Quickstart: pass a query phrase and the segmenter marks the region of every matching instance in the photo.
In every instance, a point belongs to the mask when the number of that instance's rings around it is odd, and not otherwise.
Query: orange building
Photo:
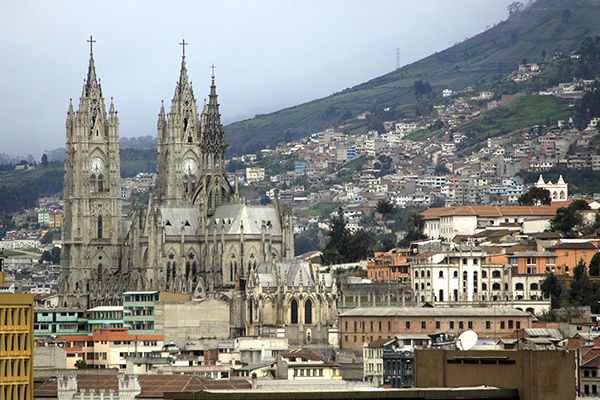
[[[60,337],[69,343],[67,350],[67,368],[70,369],[76,368],[75,363],[79,360],[84,360],[90,368],[102,369],[113,368],[124,370],[126,367],[126,359],[128,356],[137,357],[146,357],[153,353],[161,351],[164,344],[164,335],[130,335],[127,328],[101,328],[94,330],[92,335],[65,336]]]
[[[554,253],[546,251],[530,251],[526,252],[518,253],[511,255],[507,255],[508,263],[513,267],[513,271],[519,274],[543,274],[547,272],[556,272],[558,266],[556,260],[557,256]]]
[[[368,279],[378,282],[398,281],[403,282],[408,282],[410,277],[410,250],[406,249],[393,249],[387,252],[375,252],[373,261],[369,261],[367,268],[367,275]]]
[[[559,274],[570,275],[574,267],[576,267],[580,260],[582,260],[588,265],[594,255],[597,251],[597,247],[593,244],[587,241],[562,241],[557,244],[546,249],[546,250],[555,254],[556,269],[555,273]]]

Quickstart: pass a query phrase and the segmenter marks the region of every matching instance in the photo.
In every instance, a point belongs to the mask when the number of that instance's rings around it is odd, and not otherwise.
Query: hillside
[[[525,59],[531,62],[542,60],[543,51],[549,57],[556,53],[566,53],[577,50],[586,37],[600,34],[600,0],[539,0],[530,7],[484,32],[461,43],[385,75],[327,97],[229,125],[225,127],[231,154],[238,154],[256,151],[263,146],[301,137],[354,116],[375,106],[386,107],[401,105],[414,102],[413,85],[416,80],[428,81],[437,93],[444,88],[459,90],[510,73]]]

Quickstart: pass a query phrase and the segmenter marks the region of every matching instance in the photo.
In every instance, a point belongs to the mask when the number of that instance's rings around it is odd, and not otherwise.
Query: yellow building
[[[0,294],[0,398],[4,400],[33,400],[33,295],[27,294]]]

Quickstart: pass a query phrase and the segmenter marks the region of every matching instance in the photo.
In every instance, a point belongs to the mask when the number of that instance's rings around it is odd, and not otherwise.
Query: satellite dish
[[[477,342],[478,338],[477,333],[471,330],[468,330],[459,335],[459,336],[456,340],[456,345],[459,350],[469,350],[473,348]]]
[[[437,264],[441,263],[444,259],[444,254],[434,254],[432,257],[432,262],[433,264]]]

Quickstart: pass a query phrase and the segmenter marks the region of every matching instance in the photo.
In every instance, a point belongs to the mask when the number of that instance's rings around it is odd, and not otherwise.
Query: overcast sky
[[[361,83],[396,69],[396,48],[400,49],[400,65],[406,65],[470,37],[507,18],[507,6],[515,0],[435,0],[355,1],[351,0],[257,1],[138,1],[134,0],[72,1],[0,1],[0,151],[14,156],[32,154],[38,161],[44,151],[64,147],[66,113],[70,97],[77,106],[89,60],[89,35],[94,36],[94,60],[108,105],[111,96],[119,113],[121,138],[156,134],[156,125],[161,99],[169,108],[180,69],[182,48],[179,44],[185,37],[187,66],[197,99],[200,103],[209,93],[211,63],[216,65],[215,75],[222,117],[225,124],[313,100]]]

